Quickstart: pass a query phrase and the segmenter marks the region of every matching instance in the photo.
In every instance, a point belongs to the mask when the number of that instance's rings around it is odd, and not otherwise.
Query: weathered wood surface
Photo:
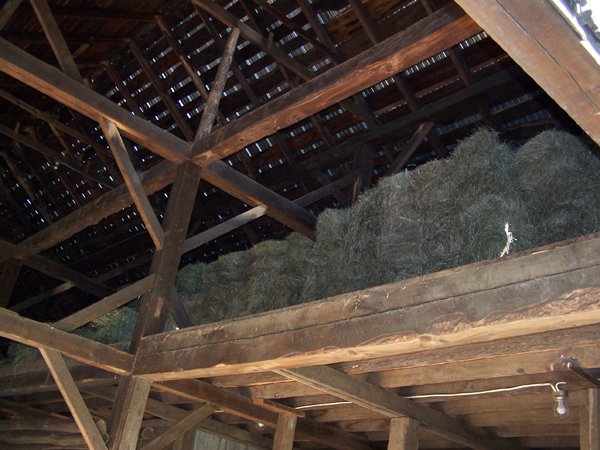
[[[91,450],[106,450],[105,442],[84,401],[70,373],[62,356],[59,352],[42,347],[40,347],[40,351],[47,364],[50,371],[82,435],[85,442]]]
[[[60,352],[72,359],[118,374],[125,374],[130,372],[133,366],[133,356],[127,353],[97,342],[53,328],[52,326],[22,317],[15,313],[0,308],[0,336],[28,345],[36,347],[43,347]]]
[[[295,430],[297,421],[297,417],[295,414],[282,412],[283,413],[279,413],[274,440],[273,450],[292,450],[294,441]]]
[[[390,422],[390,432],[387,450],[418,450],[419,446],[419,439],[417,433],[418,423],[410,418],[403,417],[401,418],[393,418]]]
[[[520,447],[503,440],[474,434],[457,420],[441,412],[418,404],[414,400],[406,399],[375,385],[349,376],[326,366],[317,366],[294,369],[280,369],[278,373],[307,385],[313,387],[367,409],[390,418],[405,416],[416,420],[436,434],[462,445],[476,449],[515,449]]]
[[[410,353],[420,351],[528,335],[566,328],[597,324],[599,320],[598,299],[600,268],[600,235],[592,235],[536,249],[502,260],[486,261],[391,284],[260,315],[145,338],[134,372],[158,380],[245,373],[318,364],[326,364]]]
[[[164,232],[160,223],[147,197],[138,174],[129,157],[125,145],[115,124],[105,119],[101,119],[100,123],[106,139],[112,151],[129,192],[146,227],[155,245],[156,249],[160,250],[164,242]]]
[[[582,398],[579,421],[580,425],[580,450],[591,450],[600,448],[600,392],[597,387],[585,390],[580,393]]]
[[[480,28],[458,8],[451,6],[440,11],[372,48],[307,82],[290,92],[247,114],[233,123],[217,130],[191,147],[194,159],[205,164],[233,153],[260,139],[301,120],[390,76],[479,32]]]
[[[187,414],[186,417],[174,424],[154,439],[142,447],[142,450],[160,450],[166,447],[186,432],[194,429],[202,422],[210,416],[217,408],[213,405],[205,405]]]
[[[457,0],[457,2],[552,98],[584,129],[596,143],[600,144],[600,78],[598,74],[598,66],[594,59],[579,43],[579,39],[567,23],[549,2],[512,0]]]
[[[48,95],[56,100],[94,120],[102,117],[115,123],[126,136],[168,160],[178,163],[185,161],[189,154],[189,144],[172,134],[166,132],[149,122],[136,116],[66,75],[59,70],[46,64],[15,46],[2,39],[0,43],[0,70],[26,83],[35,89]]]

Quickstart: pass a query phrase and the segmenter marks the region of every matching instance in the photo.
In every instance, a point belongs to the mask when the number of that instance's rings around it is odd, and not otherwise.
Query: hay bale
[[[545,131],[530,140],[519,149],[515,157],[514,170],[516,174],[516,183],[523,192],[526,204],[537,235],[532,240],[532,245],[540,245],[598,231],[600,227],[600,160],[596,157],[575,137],[563,132]]]
[[[306,279],[305,286],[302,296],[305,301],[309,301],[334,295],[338,293],[345,288],[348,279],[347,254],[349,218],[349,209],[326,209],[317,217],[316,232],[316,239],[312,249],[307,256],[309,268]]]
[[[218,260],[202,267],[196,267],[196,270],[201,270],[201,282],[193,283],[200,288],[192,293],[182,292],[182,300],[186,306],[193,322],[197,324],[208,323],[223,319],[236,317],[247,308],[247,301],[245,293],[248,271],[248,252],[240,251],[221,256]]]

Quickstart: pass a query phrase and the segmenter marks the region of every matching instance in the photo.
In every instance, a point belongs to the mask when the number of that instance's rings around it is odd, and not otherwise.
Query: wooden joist
[[[436,410],[422,406],[411,400],[403,398],[370,383],[349,376],[326,366],[318,366],[293,369],[281,369],[276,372],[287,377],[308,385],[367,409],[391,418],[406,416],[415,420],[435,433],[443,437],[470,448],[483,450],[500,449],[519,449],[520,447],[512,443],[496,438],[481,436],[473,433],[456,419]]]
[[[351,361],[496,340],[600,323],[597,294],[600,289],[596,281],[600,272],[600,236],[593,235],[573,240],[532,250],[505,260],[486,261],[383,286],[269,313],[211,325],[207,325],[144,339],[136,364],[135,373],[159,380],[187,378],[256,372],[273,369]],[[425,324],[423,317],[430,318]]]

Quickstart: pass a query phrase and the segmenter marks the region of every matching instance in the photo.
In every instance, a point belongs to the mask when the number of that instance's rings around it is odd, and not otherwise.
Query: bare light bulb
[[[566,398],[568,394],[566,390],[561,389],[557,389],[554,393],[555,402],[555,406],[554,410],[556,415],[562,417],[568,416],[569,412],[568,406],[566,402]]]

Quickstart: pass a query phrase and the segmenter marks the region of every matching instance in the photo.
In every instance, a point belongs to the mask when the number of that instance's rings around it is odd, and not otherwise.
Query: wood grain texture
[[[235,374],[318,364],[326,364],[402,354],[528,335],[599,323],[596,293],[600,288],[596,281],[600,271],[600,237],[592,236],[536,249],[502,260],[486,261],[405,281],[246,318],[202,326],[147,338],[142,346],[135,372],[159,379]]]

